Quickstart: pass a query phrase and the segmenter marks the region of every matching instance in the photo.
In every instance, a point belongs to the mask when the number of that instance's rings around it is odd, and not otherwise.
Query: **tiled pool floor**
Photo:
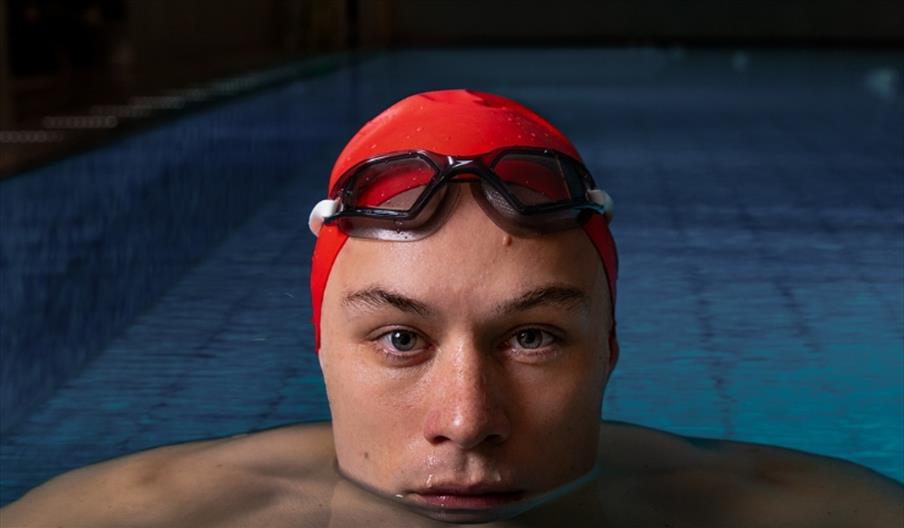
[[[724,437],[769,443],[850,459],[900,480],[904,478],[904,115],[901,96],[902,54],[889,52],[799,51],[533,49],[525,50],[418,51],[391,54],[308,83],[282,88],[257,100],[263,120],[310,120],[308,134],[324,130],[333,148],[298,171],[297,179],[191,271],[9,436],[0,449],[2,504],[61,471],[148,447],[329,417],[312,341],[307,280],[313,239],[305,225],[310,206],[321,197],[327,172],[342,143],[363,121],[402,96],[424,89],[471,87],[511,96],[538,110],[573,139],[596,179],[617,201],[613,229],[621,255],[618,316],[622,357],[605,397],[604,416],[697,436]],[[347,86],[331,104],[335,122],[293,113],[292,99]]]

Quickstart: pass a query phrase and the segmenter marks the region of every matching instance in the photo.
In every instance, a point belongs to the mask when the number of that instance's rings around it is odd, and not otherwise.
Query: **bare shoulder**
[[[839,458],[819,455],[798,450],[751,443],[725,441],[718,443],[717,448],[729,467],[733,464],[741,464],[746,470],[744,477],[756,487],[745,504],[752,510],[782,511],[790,525],[841,526],[875,527],[904,526],[904,485],[867,467]]]
[[[291,426],[243,435],[164,446],[106,461],[62,474],[33,489],[21,498],[0,510],[0,526],[123,526],[126,521],[129,526],[225,526],[236,520],[267,509],[290,497],[303,502],[305,497],[315,497],[317,474],[325,472],[332,459],[332,445],[329,425]],[[295,490],[309,480],[313,483],[310,490]]]
[[[690,518],[699,526],[730,523],[734,526],[877,526],[904,526],[904,487],[898,482],[849,461],[771,445],[680,436],[663,431],[620,422],[604,422],[601,433],[601,453],[604,466],[612,468],[618,490],[637,498],[648,510],[651,504],[658,508],[663,519]]]

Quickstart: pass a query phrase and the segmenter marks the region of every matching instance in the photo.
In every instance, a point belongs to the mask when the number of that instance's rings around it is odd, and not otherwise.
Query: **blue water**
[[[306,79],[177,121],[86,155],[111,156],[169,142],[188,170],[236,153],[235,138],[248,141],[238,155],[250,167],[273,167],[272,149],[292,138],[317,138],[324,147],[299,157],[291,182],[171,287],[79,373],[5,437],[0,451],[2,504],[11,501],[31,487],[62,471],[148,447],[329,418],[325,393],[313,352],[307,279],[313,239],[305,227],[310,206],[322,197],[327,173],[343,142],[368,118],[409,92],[466,86],[511,96],[536,109],[572,138],[596,178],[617,202],[613,231],[619,245],[621,268],[617,314],[622,355],[605,397],[604,416],[688,435],[763,442],[848,459],[904,482],[904,112],[901,89],[904,55],[896,52],[807,51],[531,49],[527,50],[412,51],[383,55],[357,66]],[[178,148],[189,134],[205,134],[204,151],[187,154]]]

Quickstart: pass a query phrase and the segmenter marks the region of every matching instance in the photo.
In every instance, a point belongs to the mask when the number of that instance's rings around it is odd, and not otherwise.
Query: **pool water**
[[[330,418],[314,353],[307,282],[313,241],[306,224],[309,208],[323,196],[328,171],[341,146],[364,121],[404,95],[427,89],[470,87],[512,97],[532,107],[571,137],[596,179],[616,200],[613,230],[620,252],[618,325],[622,356],[606,392],[603,417],[655,427],[681,434],[768,443],[851,460],[904,482],[904,114],[901,91],[904,56],[900,52],[827,50],[709,50],[675,49],[557,49],[429,50],[386,53],[361,64],[279,87],[176,121],[84,155],[102,157],[140,148],[148,139],[175,148],[190,134],[208,134],[205,150],[183,161],[188,169],[224,155],[237,138],[247,138],[241,161],[265,170],[275,162],[264,153],[292,138],[319,138],[321,147],[298,156],[295,174],[287,186],[173,285],[151,308],[131,322],[98,356],[2,439],[1,505],[57,473],[152,446]],[[65,170],[66,160],[41,171]]]

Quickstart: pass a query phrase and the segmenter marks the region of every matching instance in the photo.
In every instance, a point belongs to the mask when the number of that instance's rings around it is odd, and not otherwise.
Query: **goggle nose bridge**
[[[482,178],[486,176],[488,169],[482,161],[476,158],[455,158],[451,156],[447,156],[447,165],[441,171],[441,178],[445,180],[448,179],[454,179],[464,173],[471,173]]]
[[[497,189],[505,186],[488,166],[481,160],[477,158],[472,158],[464,159],[460,158],[456,159],[451,156],[447,156],[448,164],[441,172],[433,188],[433,191],[444,185],[451,183],[479,183],[483,185],[489,185]]]
[[[447,183],[460,182],[476,182],[483,181],[491,184],[495,184],[493,176],[489,168],[478,158],[464,158],[448,155],[445,157],[446,165],[441,167],[436,167],[438,171],[435,177],[434,184],[430,187],[439,187]]]

